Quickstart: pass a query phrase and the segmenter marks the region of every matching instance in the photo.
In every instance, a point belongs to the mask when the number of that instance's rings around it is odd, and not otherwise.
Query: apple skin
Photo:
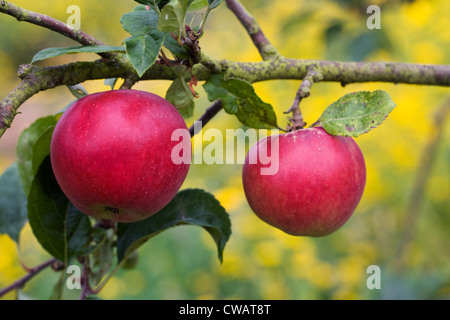
[[[361,150],[352,137],[333,136],[329,134],[321,127],[315,127],[295,131],[284,134],[269,136],[261,140],[249,150],[243,168],[243,185],[246,198],[251,208],[258,217],[267,223],[291,235],[317,237],[327,235],[337,230],[350,218],[357,206],[363,194],[366,178],[366,170],[365,163]],[[269,166],[262,164],[259,160],[249,163],[249,156],[256,152],[263,143],[270,151],[271,143],[279,143],[278,171],[271,175],[261,175],[261,168]]]
[[[160,96],[139,90],[116,90],[91,94],[78,100],[65,111],[56,125],[51,141],[50,154],[53,171],[60,187],[69,200],[82,212],[92,217],[122,222],[132,222],[144,219],[154,214],[167,205],[179,190],[187,175],[190,164],[174,164],[171,158],[172,147],[182,142],[171,141],[172,132],[177,129],[187,129],[184,120],[174,106]],[[191,141],[183,141],[183,150],[191,150]]]

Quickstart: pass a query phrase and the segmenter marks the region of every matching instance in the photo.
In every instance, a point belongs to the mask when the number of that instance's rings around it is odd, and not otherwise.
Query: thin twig
[[[37,266],[30,269],[26,275],[9,286],[1,290],[0,291],[0,297],[13,290],[22,288],[25,284],[41,271],[58,261],[57,259],[53,258]]]
[[[235,15],[244,27],[248,33],[252,40],[254,44],[257,48],[263,60],[272,59],[280,56],[276,48],[272,45],[263,32],[261,28],[254,17],[250,15],[244,7],[239,0],[225,0],[228,7]]]
[[[316,65],[311,65],[308,69],[307,73],[302,82],[297,92],[293,103],[289,110],[286,111],[285,114],[292,113],[292,117],[288,119],[290,123],[286,131],[291,131],[304,128],[306,124],[303,119],[300,107],[300,103],[302,99],[308,97],[310,93],[311,88],[314,83],[319,81],[322,79],[322,75],[318,71]]]
[[[194,124],[189,128],[189,130],[191,137],[192,137],[200,131],[217,113],[223,108],[221,100],[216,100],[205,112],[196,122],[198,123],[199,122],[200,123],[200,127],[199,127]]]

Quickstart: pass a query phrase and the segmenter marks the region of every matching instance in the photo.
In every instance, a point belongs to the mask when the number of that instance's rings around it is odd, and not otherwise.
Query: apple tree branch
[[[225,0],[228,7],[235,15],[244,27],[248,33],[252,40],[254,44],[257,48],[263,60],[272,59],[276,58],[280,56],[276,48],[272,45],[263,32],[261,28],[254,17],[246,10],[239,0]]]
[[[192,75],[199,81],[206,81],[212,74],[223,73],[225,78],[237,78],[252,83],[271,80],[302,80],[307,76],[309,66],[314,65],[317,73],[321,75],[321,81],[330,82],[337,82],[343,85],[364,82],[380,82],[440,86],[450,86],[450,65],[432,65],[405,63],[375,62],[347,62],[320,60],[298,59],[292,59],[281,56],[270,43],[253,17],[249,14],[238,0],[226,0],[227,5],[235,14],[247,30],[263,58],[261,62],[238,62],[226,60],[216,60],[209,57],[200,51],[197,56],[198,61],[192,68]],[[110,78],[122,78],[126,79],[121,89],[129,88],[136,82],[142,80],[174,80],[184,70],[184,66],[163,65],[156,63],[152,65],[142,77],[138,77],[129,60],[117,54],[111,53],[99,60],[76,62],[57,66],[43,67],[27,64],[20,66],[18,75],[23,81],[0,102],[0,138],[11,125],[21,105],[38,92],[64,85],[75,85],[85,81]],[[84,45],[101,45],[101,42],[81,31],[72,29],[65,24],[52,18],[20,8],[6,1],[0,1],[0,12],[16,17],[20,21],[30,22],[62,34]]]

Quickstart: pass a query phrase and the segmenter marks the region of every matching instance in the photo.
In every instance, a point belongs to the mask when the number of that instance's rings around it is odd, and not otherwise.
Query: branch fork
[[[304,120],[301,111],[300,107],[300,103],[302,100],[310,95],[311,88],[314,83],[322,80],[323,78],[322,74],[318,70],[317,65],[312,65],[308,67],[307,72],[297,92],[293,103],[289,110],[286,111],[285,114],[292,113],[292,117],[288,117],[289,123],[286,130],[289,132],[302,129],[308,124]]]

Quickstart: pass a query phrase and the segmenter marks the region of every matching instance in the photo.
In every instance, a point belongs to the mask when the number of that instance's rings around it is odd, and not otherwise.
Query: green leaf
[[[171,1],[169,0],[156,0],[156,2],[159,8],[162,9]]]
[[[184,27],[184,22],[188,4],[188,0],[172,0],[164,6],[159,17],[158,28],[160,31],[164,31],[168,32],[173,33],[178,36],[181,35],[182,31]]]
[[[144,5],[149,5],[153,6],[158,5],[158,8],[161,9],[171,0],[134,0],[137,2]],[[188,0],[188,3],[192,2],[192,0]]]
[[[130,61],[140,77],[151,67],[156,60],[164,40],[164,34],[157,31],[150,32],[152,33],[141,36],[133,36],[125,40],[126,51]]]
[[[50,157],[46,157],[42,163],[32,183],[28,198],[28,219],[33,232],[42,247],[59,260],[67,264],[87,247],[92,240],[90,235],[92,228],[88,216],[82,213],[72,205],[61,190],[54,176],[51,166]]]
[[[209,8],[209,9],[213,9],[220,5],[223,1],[224,0],[208,0]]]
[[[57,121],[54,116],[46,116],[38,119],[28,128],[23,131],[19,138],[16,150],[17,162],[20,178],[21,178],[25,195],[28,195],[31,184],[38,169],[45,157],[47,157],[50,153],[50,143],[52,134]]]
[[[250,83],[236,78],[232,78],[224,80],[222,75],[213,75],[203,85],[208,97],[211,102],[221,98],[224,109],[227,113],[236,115],[240,122],[249,127],[259,129],[267,129],[278,128],[276,115],[271,105],[264,102],[258,97]]]
[[[134,0],[137,2],[144,5],[151,5],[155,3],[155,0]]]
[[[19,242],[19,236],[22,228],[27,220],[27,199],[24,193],[17,166],[17,163],[13,163],[0,177],[0,234],[6,234],[17,243]]]
[[[111,90],[114,90],[115,85],[117,82],[118,78],[109,78],[104,80],[104,85],[112,87],[111,88]]]
[[[178,193],[170,203],[158,213],[142,221],[131,223],[118,223],[118,244],[117,248],[119,261],[121,261],[127,257],[140,246],[152,237],[169,228],[179,225],[194,225],[203,227],[213,238],[217,246],[219,260],[223,262],[223,252],[225,245],[231,234],[231,223],[227,213],[214,196],[200,189],[187,189]]]
[[[148,10],[143,6],[138,6],[131,12],[122,15],[121,19],[121,23],[124,29],[132,35],[132,36],[124,40],[127,56],[140,77],[152,66],[154,62],[155,62],[167,33],[158,31],[158,15],[152,10]]]
[[[74,47],[63,47],[49,48],[39,51],[33,58],[31,62],[32,63],[43,60],[59,56],[66,54],[89,53],[99,53],[112,52],[125,53],[125,49],[123,47],[111,46],[76,46]]]
[[[187,84],[184,80],[181,75],[175,79],[169,88],[166,94],[166,99],[173,104],[184,118],[188,118],[192,116],[195,106],[194,97],[192,92]]]
[[[121,16],[120,22],[124,30],[134,36],[143,36],[147,34],[151,31],[157,28],[158,22],[158,15],[152,10],[147,10],[142,6],[138,6],[133,11],[126,13]]]
[[[208,0],[195,0],[190,3],[192,4],[189,4],[188,11],[197,11],[205,9],[209,6]]]
[[[384,120],[395,107],[396,105],[388,94],[380,89],[372,92],[366,91],[362,91],[346,94],[327,108],[316,123],[317,125],[321,125],[327,132],[333,135],[348,136],[356,137],[367,132],[381,124]]]
[[[199,30],[202,30],[211,11],[212,10],[221,4],[223,0],[208,0],[207,3],[207,7],[205,12],[201,23],[200,24]],[[200,4],[197,4],[198,8],[201,9]],[[202,4],[204,2],[203,0]],[[191,9],[192,11],[194,10],[192,9]],[[195,9],[195,6],[194,7]]]
[[[176,39],[175,39],[171,36],[166,36],[163,44],[173,55],[179,59],[183,60],[184,59],[190,59],[190,56],[188,52],[183,46],[178,43]]]
[[[206,4],[206,10],[205,12],[202,20],[199,27],[199,30],[202,30],[211,11],[212,10],[218,6],[224,1],[222,0],[208,0]],[[199,2],[193,4],[192,8],[189,10],[193,11],[196,9],[203,9],[203,4],[204,6],[206,1],[197,1]]]
[[[67,86],[69,90],[75,98],[80,99],[88,95],[90,95],[89,94],[85,88],[80,84],[78,84],[73,86],[67,85]]]

